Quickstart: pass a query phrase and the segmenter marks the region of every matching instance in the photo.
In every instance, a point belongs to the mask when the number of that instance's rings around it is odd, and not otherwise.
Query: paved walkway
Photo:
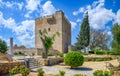
[[[73,76],[75,74],[84,74],[88,76],[93,76],[92,73],[92,69],[90,68],[81,67],[76,69],[72,69],[64,68],[59,68],[52,66],[44,66],[40,67],[43,68],[44,72],[48,74],[58,74],[59,72],[59,70],[65,71],[66,72],[65,76]],[[37,69],[32,69],[32,71],[36,71],[38,69],[36,68]]]

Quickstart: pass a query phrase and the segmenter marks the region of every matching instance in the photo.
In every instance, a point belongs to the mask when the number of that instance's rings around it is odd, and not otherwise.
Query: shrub
[[[59,75],[57,76],[65,76],[65,71],[59,71]]]
[[[43,68],[40,68],[36,71],[38,72],[38,76],[43,76],[44,72],[42,69]]]
[[[22,74],[22,76],[26,76],[30,73],[30,69],[24,66],[20,66],[20,71]]]
[[[98,50],[93,52],[98,55],[101,55],[105,54],[105,51],[102,51]]]
[[[64,57],[64,53],[58,53],[58,56],[63,57]]]
[[[96,70],[93,74],[93,76],[103,76],[103,71],[101,70]]]
[[[81,74],[74,74],[74,76],[85,76],[87,75]]]
[[[54,56],[50,53],[48,53],[48,56]]]
[[[94,54],[94,51],[88,51],[88,53],[93,54]]]
[[[120,53],[115,50],[113,50],[112,52],[111,50],[111,55],[120,55]]]
[[[19,69],[18,66],[16,66],[9,71],[10,76],[14,76],[12,75],[19,73]]]
[[[19,51],[20,52],[15,52],[14,55],[16,55],[20,56],[25,55],[25,54]]]
[[[105,70],[106,71],[100,70],[96,70],[93,74],[93,76],[113,76],[113,73]]]
[[[65,57],[64,60],[65,64],[71,66],[71,68],[81,66],[83,64],[84,60],[83,54],[82,56],[79,52],[75,51],[71,51],[73,52],[68,52]]]

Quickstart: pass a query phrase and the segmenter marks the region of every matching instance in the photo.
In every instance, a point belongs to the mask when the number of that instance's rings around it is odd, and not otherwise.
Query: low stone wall
[[[57,64],[61,62],[63,62],[64,58],[62,57],[58,58],[49,58],[48,61],[48,65],[52,65]]]
[[[35,48],[24,48],[20,49],[14,49],[14,53],[19,52],[21,52],[25,54],[26,55],[30,55],[34,54],[35,55],[36,54],[36,50],[38,49]]]
[[[59,64],[57,63],[63,62],[64,58],[63,57],[55,58],[49,58],[45,59],[40,57],[35,59],[39,62],[40,65],[44,65],[45,66]]]
[[[0,74],[2,74],[9,73],[9,69],[10,70],[16,66],[20,66],[25,64],[24,63],[23,61],[18,61],[20,62],[16,61],[14,62],[10,62],[0,63]]]
[[[120,76],[120,71],[114,71],[114,76]]]
[[[85,55],[84,58],[85,61],[109,61],[115,59],[113,56],[107,55]]]

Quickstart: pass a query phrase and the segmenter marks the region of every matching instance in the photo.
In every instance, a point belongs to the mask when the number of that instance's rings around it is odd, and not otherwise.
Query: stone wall
[[[36,50],[38,49],[32,48],[21,48],[19,49],[14,49],[14,53],[19,52],[21,52],[25,54],[26,55],[34,55],[32,54],[36,55]]]
[[[114,71],[114,76],[120,76],[120,71]]]
[[[51,58],[45,59],[40,57],[35,59],[39,62],[40,65],[44,65],[45,66],[59,64],[57,63],[63,62],[64,58],[63,57],[55,58]]]
[[[34,48],[17,48],[19,49],[14,49],[14,53],[22,52],[23,53],[26,55],[30,55],[28,56],[35,55],[42,55],[42,53],[43,49],[36,48],[38,49]],[[53,55],[60,53],[58,50],[49,49],[48,52]]]
[[[16,62],[18,61],[14,62],[10,62],[0,63],[0,74],[2,74],[9,73],[9,69],[10,70],[16,66],[19,66],[24,65],[24,62],[20,61],[22,62]]]

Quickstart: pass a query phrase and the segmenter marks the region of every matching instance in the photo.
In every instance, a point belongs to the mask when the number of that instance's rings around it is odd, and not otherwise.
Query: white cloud
[[[21,3],[13,1],[9,1],[3,2],[5,1],[0,0],[0,7],[3,8],[5,7],[13,9],[11,8],[15,7],[13,8],[18,8],[20,11],[23,7],[24,3],[22,1]]]
[[[24,15],[24,17],[29,18],[31,18],[30,14],[31,12],[30,11],[28,12]]]
[[[72,28],[73,30],[76,26],[78,24],[72,21],[70,21]]]
[[[17,38],[17,40],[22,44],[20,45],[24,45],[28,47],[34,47],[34,20],[26,20],[21,22],[20,25],[17,24],[13,18],[4,19],[3,14],[4,13],[0,12],[0,25],[3,25],[3,27],[10,29],[16,34]],[[5,39],[6,42],[9,43],[9,39]]]
[[[115,18],[115,14],[113,13],[111,9],[110,10],[105,8],[104,7],[104,2],[106,1],[102,0],[98,0],[100,1],[94,1],[92,5],[87,5],[87,6],[83,8],[84,7],[78,9],[86,9],[83,11],[79,11],[81,10],[76,11],[74,11],[78,13],[76,14],[74,14],[74,12],[73,13],[73,15],[77,15],[80,13],[85,13],[87,10],[89,14],[89,20],[90,26],[96,29],[100,29],[104,28],[106,24],[110,21],[111,21]]]
[[[41,0],[26,0],[27,5],[24,7],[26,8],[28,12],[24,15],[24,17],[29,18],[31,13],[37,10],[41,10],[37,8],[41,6],[40,5]]]
[[[22,1],[21,3],[17,3],[18,6],[20,10],[22,10],[24,3]]]
[[[16,23],[14,19],[12,18],[4,19],[3,14],[0,10],[0,24],[3,25],[4,25],[4,27],[14,30],[15,26],[16,28]]]
[[[26,34],[19,36],[17,36],[17,39],[20,41],[21,45],[24,45],[28,47],[34,47],[34,34],[33,36],[29,36],[31,35],[27,33]]]
[[[112,36],[112,32],[110,31],[109,31],[106,33],[110,36]]]
[[[24,45],[28,47],[34,47],[34,26],[35,28],[34,24],[34,20],[26,20],[24,21],[21,22],[21,25],[17,26],[15,29],[16,35],[17,35],[17,39],[20,41],[21,45]]]
[[[21,24],[22,25],[17,26],[15,29],[16,34],[18,35],[22,35],[29,32],[34,32],[34,20],[24,20],[26,21],[22,21]]]
[[[94,8],[96,9],[88,10],[89,14],[89,20],[90,26],[96,29],[101,29],[105,27],[105,23],[106,24],[110,21],[112,21],[115,16],[115,14],[111,11],[113,10],[108,10],[104,8],[100,7],[102,8],[96,8],[98,7]]]
[[[116,21],[119,25],[120,23],[120,8],[117,12],[115,19],[115,23]]]
[[[53,6],[51,1],[49,1],[45,2],[42,6],[42,16],[53,14],[56,10],[57,9]]]
[[[13,3],[7,2],[6,1],[5,5],[10,8],[14,7],[13,6]]]
[[[85,10],[84,6],[83,8],[82,6],[81,9],[80,7],[78,11],[74,11],[73,14],[74,15],[76,16],[77,15],[80,13],[84,12]]]
[[[32,12],[36,10],[37,10],[37,8],[39,5],[41,0],[26,0],[27,4],[25,7],[26,7],[26,9]]]
[[[77,19],[76,22],[80,23],[81,21],[81,19]]]

